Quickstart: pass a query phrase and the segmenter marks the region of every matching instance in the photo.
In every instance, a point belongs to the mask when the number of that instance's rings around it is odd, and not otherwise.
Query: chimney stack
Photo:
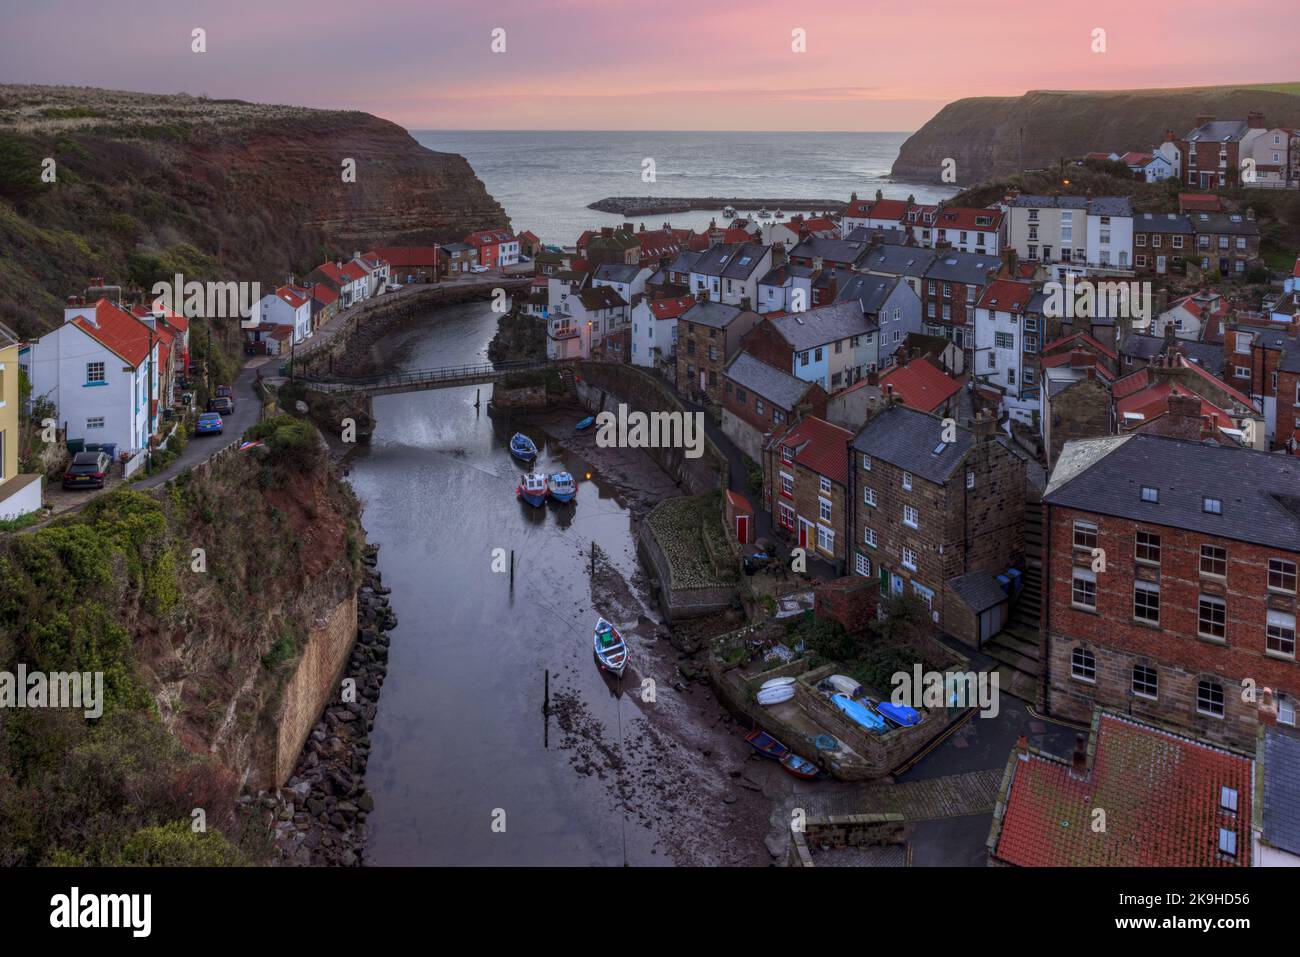
[[[1072,758],[1072,770],[1075,775],[1082,776],[1086,774],[1087,768],[1087,749],[1084,735],[1081,733],[1076,735],[1075,745]]]
[[[1264,114],[1258,110],[1252,110],[1247,112],[1247,122],[1248,128],[1255,129],[1262,129],[1266,128]]]
[[[1196,127],[1199,128],[1208,123],[1213,121],[1214,117],[1208,114],[1198,114],[1196,118]]]

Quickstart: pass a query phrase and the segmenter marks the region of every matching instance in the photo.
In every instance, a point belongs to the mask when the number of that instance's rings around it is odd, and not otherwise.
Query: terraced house
[[[949,581],[975,572],[986,574],[985,583],[1022,560],[1024,551],[1025,459],[998,433],[991,417],[977,420],[978,433],[895,402],[876,414],[852,439],[849,490],[852,535],[851,572],[878,579],[882,594],[914,594],[927,604],[936,623],[945,630],[958,631],[955,620],[964,614],[954,606],[959,598],[944,592]]]
[[[848,526],[846,488],[848,465],[847,447],[853,433],[811,415],[800,420],[772,438],[764,449],[764,504],[772,517],[773,527],[789,535],[811,555],[840,564],[845,558],[845,531]]]
[[[676,380],[678,391],[687,396],[703,395],[713,402],[720,402],[722,394],[721,376],[728,358],[741,348],[742,339],[762,318],[757,312],[704,299],[695,303],[677,319]]]
[[[1295,726],[1300,673],[1296,657],[1297,571],[1300,566],[1300,463],[1293,457],[1138,433],[1067,443],[1043,497],[1047,588],[1043,625],[1047,643],[1047,691],[1052,714],[1073,720],[1086,721],[1095,706],[1107,707],[1237,750],[1253,752],[1260,723]]]

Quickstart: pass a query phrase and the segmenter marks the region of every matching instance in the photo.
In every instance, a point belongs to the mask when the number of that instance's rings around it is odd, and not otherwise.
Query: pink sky
[[[1169,6],[1100,0],[1084,4],[950,0],[710,1],[537,0],[467,3],[444,0],[273,0],[49,0],[11,5],[0,39],[0,82],[86,85],[367,110],[412,128],[543,129],[914,130],[949,101],[967,96],[1016,95],[1030,89],[1113,89],[1288,81],[1280,36],[1268,24],[1293,21],[1292,3],[1260,0],[1246,9],[1204,0],[1184,0]],[[197,26],[207,30],[207,53],[190,52],[190,31]],[[791,52],[791,30],[806,30],[807,53]],[[506,30],[506,53],[491,53],[491,30]],[[1106,29],[1106,53],[1091,52],[1093,28]]]

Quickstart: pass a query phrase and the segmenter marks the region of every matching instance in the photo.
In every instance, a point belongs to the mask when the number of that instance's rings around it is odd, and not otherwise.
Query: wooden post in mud
[[[514,549],[511,549],[510,556],[510,586],[513,590],[515,566],[515,554]]]
[[[477,410],[480,406],[480,395],[481,389],[476,388],[476,400],[474,405]]]
[[[596,553],[596,545],[594,540],[591,545],[590,556],[590,575],[594,580]]]
[[[542,709],[544,716],[544,748],[549,748],[549,669],[544,669],[544,700]]]

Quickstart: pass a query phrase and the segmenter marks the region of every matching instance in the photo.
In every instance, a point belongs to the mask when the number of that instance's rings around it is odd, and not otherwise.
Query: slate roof
[[[773,286],[784,286],[794,278],[811,278],[813,270],[810,266],[799,265],[791,263],[784,264],[773,267],[759,280],[760,285]]]
[[[669,267],[669,272],[688,273],[692,271],[695,264],[704,253],[704,251],[697,251],[687,250],[680,253],[672,262]]]
[[[1254,236],[1260,233],[1256,222],[1240,214],[1198,212],[1191,215],[1192,224],[1195,232],[1204,233]]]
[[[602,286],[583,289],[577,295],[586,309],[592,310],[616,308],[626,306],[626,302],[612,286]]]
[[[868,243],[875,242],[888,245],[906,245],[910,236],[906,229],[893,227],[880,227],[858,226],[853,229],[842,238],[847,242]]]
[[[1133,228],[1135,232],[1190,234],[1193,230],[1191,218],[1186,215],[1170,213],[1162,214],[1149,212],[1137,214],[1134,219]]]
[[[1256,342],[1261,348],[1281,350],[1282,355],[1279,361],[1278,370],[1285,372],[1300,373],[1300,340],[1291,338],[1279,332],[1260,332]]]
[[[956,252],[949,251],[940,255],[924,273],[924,277],[928,280],[946,281],[982,285],[990,281],[989,273],[998,269],[1001,263],[997,255]]]
[[[739,307],[720,303],[710,300],[695,303],[681,318],[686,321],[718,329],[725,329],[743,312]]]
[[[1007,201],[1007,206],[1020,207],[1070,209],[1085,209],[1089,215],[1116,216],[1131,216],[1133,212],[1130,197],[1115,197],[1107,196],[1090,198],[1077,196],[1061,196],[1021,195]]]
[[[853,265],[860,261],[868,248],[867,244],[838,239],[813,236],[803,240],[790,251],[789,256],[793,258],[820,258],[827,263]]]
[[[1216,142],[1233,141],[1239,141],[1249,128],[1247,122],[1240,120],[1212,120],[1189,131],[1183,138],[1189,142],[1211,140]]]
[[[1051,504],[1243,541],[1300,553],[1300,458],[1170,438],[1138,432],[1112,446],[1088,445],[1098,453],[1070,468],[1071,477],[1057,476],[1075,442],[1067,442],[1043,500]],[[1205,513],[1202,502],[1206,497],[1221,500],[1221,514]],[[1140,489],[1145,486],[1157,488],[1159,502],[1143,502]],[[1105,440],[1082,440],[1089,444]]]
[[[633,282],[643,267],[638,264],[623,264],[610,262],[599,265],[594,274],[594,279],[610,282],[627,284]]]
[[[1014,751],[1009,762],[1011,776],[993,855],[1000,860],[1017,866],[1249,866],[1251,858],[1253,763],[1250,759],[1108,712],[1102,712],[1096,721],[1092,752],[1085,774],[1075,775],[1071,759],[1028,751]],[[1221,826],[1236,834],[1236,858],[1229,858],[1217,851]],[[1237,813],[1231,814],[1219,810],[1223,787],[1237,791]],[[1093,808],[1108,809],[1106,830],[1098,832],[1091,827]]]
[[[1199,342],[1187,340],[1177,340],[1178,347],[1191,359],[1216,376],[1221,375],[1224,365],[1224,350],[1221,344]],[[1120,353],[1125,356],[1150,361],[1162,353],[1165,343],[1164,337],[1131,333],[1122,342]]]
[[[716,276],[737,279],[747,278],[758,266],[765,248],[762,244],[750,243],[722,243],[702,252],[689,271],[706,276]]]
[[[910,277],[922,277],[939,256],[934,250],[908,246],[879,246],[872,248],[865,258],[859,263],[859,269],[871,272]]]
[[[974,443],[974,435],[967,429],[957,426],[956,441],[939,447],[942,442],[943,424],[941,419],[896,403],[879,412],[857,433],[852,442],[853,449],[892,464],[937,484],[945,484],[958,468]]]
[[[974,613],[978,614],[1007,600],[1008,596],[991,572],[984,571],[974,571],[950,579],[947,584]]]
[[[1264,734],[1262,763],[1263,773],[1261,823],[1263,840],[1276,847],[1300,856],[1300,738],[1273,727],[1267,727]]]
[[[836,303],[853,301],[858,303],[862,312],[869,315],[877,315],[901,280],[901,277],[889,277],[872,275],[854,274],[849,280],[842,284],[835,298]]]
[[[766,363],[747,352],[741,351],[734,356],[725,369],[725,375],[738,385],[769,401],[776,406],[785,410],[794,409],[813,384],[791,375]]]
[[[875,327],[867,321],[856,302],[842,302],[799,313],[768,317],[770,321],[797,353],[835,341],[867,333]]]

